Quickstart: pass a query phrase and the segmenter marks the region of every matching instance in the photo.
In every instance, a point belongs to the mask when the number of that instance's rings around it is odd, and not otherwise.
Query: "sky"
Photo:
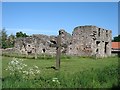
[[[73,29],[78,26],[89,25],[94,25],[98,27],[104,28],[110,30],[112,30],[112,35],[113,37],[117,35],[118,35],[118,3],[116,2],[3,2],[2,5],[2,28],[5,28],[8,34],[14,34],[15,36],[15,33],[21,31],[29,35],[36,34],[56,35],[58,35],[58,31],[61,29],[63,29],[67,31],[68,33],[72,33]]]
[[[1,0],[4,2],[119,2],[119,0]]]

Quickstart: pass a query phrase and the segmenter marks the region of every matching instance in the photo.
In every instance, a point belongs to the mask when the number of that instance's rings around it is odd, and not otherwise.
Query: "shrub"
[[[28,65],[24,64],[22,59],[13,58],[13,60],[8,63],[8,67],[5,69],[8,70],[10,72],[10,76],[11,76],[17,79],[17,78],[24,79],[31,79],[36,78],[37,75],[40,74],[40,70],[39,70],[38,66],[28,67],[25,71],[25,69],[27,66]]]

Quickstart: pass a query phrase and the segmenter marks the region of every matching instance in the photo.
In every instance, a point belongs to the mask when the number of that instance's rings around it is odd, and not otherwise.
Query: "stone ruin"
[[[75,28],[72,34],[72,44],[68,46],[68,52],[67,54],[71,55],[86,56],[90,56],[103,57],[110,56],[111,54],[111,48],[112,34],[111,30],[108,30],[94,26],[79,26]]]
[[[72,35],[68,33],[64,30],[63,29],[58,32],[61,34],[61,41],[63,46],[61,50],[62,53],[67,55],[86,56],[106,57],[111,55],[111,47],[112,35],[112,31],[110,30],[108,30],[94,26],[89,25],[91,26],[86,25],[88,26],[79,26],[73,29]],[[36,54],[34,53],[40,54],[44,54],[55,55],[56,53],[56,46],[57,36],[50,36],[39,34],[33,34],[31,37],[21,38],[16,39],[15,43],[15,47],[14,47],[19,53],[24,54]]]

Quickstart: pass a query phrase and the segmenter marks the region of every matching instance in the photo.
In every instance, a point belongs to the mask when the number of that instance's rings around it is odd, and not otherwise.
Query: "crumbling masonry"
[[[60,30],[59,33],[61,33],[61,41],[63,46],[61,50],[61,52],[67,55],[85,56],[91,56],[102,57],[106,57],[111,55],[111,49],[112,31],[110,30],[108,30],[94,26],[79,26],[73,29],[72,35],[71,35],[64,30]],[[16,39],[15,43],[15,47],[14,48],[19,52],[23,54],[35,54],[33,53],[42,54],[47,54],[54,55],[56,54],[56,50],[55,46],[56,44],[57,36],[50,36],[39,34],[37,35],[32,35],[31,37],[21,38]]]

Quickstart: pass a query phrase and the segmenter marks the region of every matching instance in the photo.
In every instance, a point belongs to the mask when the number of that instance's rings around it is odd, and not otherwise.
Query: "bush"
[[[40,69],[39,71],[38,66],[28,67],[26,70],[27,65],[25,64],[24,64],[22,59],[13,58],[13,60],[8,63],[8,67],[6,69],[9,73],[10,71],[10,76],[15,78],[16,79],[29,79],[27,80],[34,78],[36,78],[37,75],[40,74]]]

